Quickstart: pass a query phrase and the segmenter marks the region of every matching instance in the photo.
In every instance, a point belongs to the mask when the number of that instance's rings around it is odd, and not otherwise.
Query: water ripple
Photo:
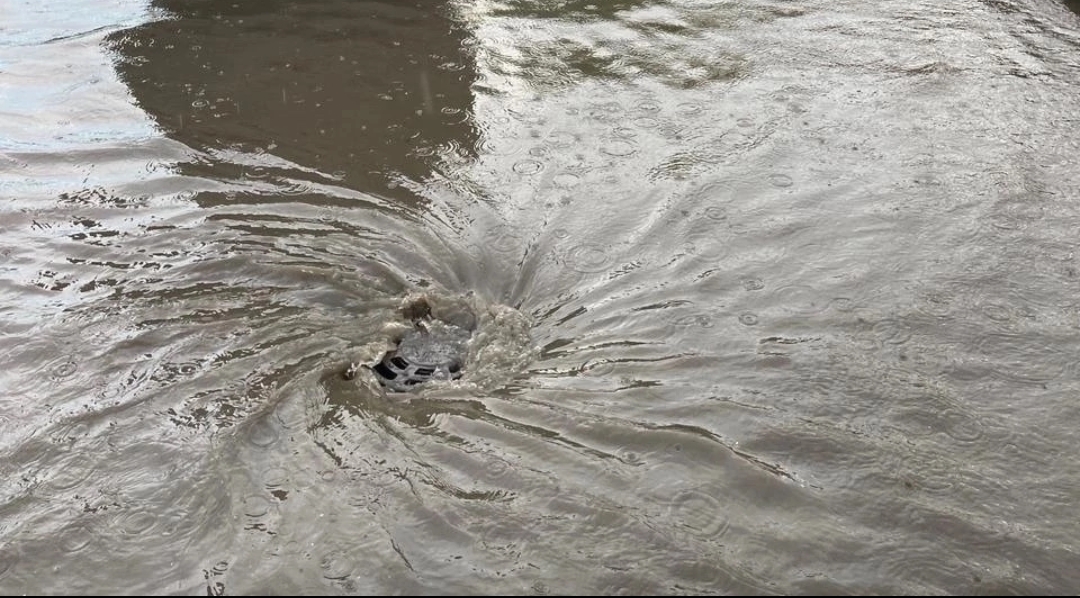
[[[759,317],[752,313],[748,312],[744,312],[738,316],[739,322],[745,326],[756,326],[759,322]]]
[[[244,515],[250,518],[255,519],[261,518],[267,516],[276,505],[266,496],[259,494],[245,496],[242,501]]]
[[[323,577],[329,580],[341,580],[349,578],[356,568],[356,565],[345,550],[341,549],[331,549],[323,552],[319,560],[319,568],[321,569]]]
[[[77,524],[66,527],[60,534],[59,539],[60,548],[65,552],[70,553],[75,553],[81,551],[91,544],[95,537],[95,533],[85,524]]]
[[[21,560],[19,551],[17,549],[10,546],[0,547],[0,579],[3,579],[9,571],[13,567]]]
[[[568,267],[576,271],[586,273],[597,273],[609,269],[612,259],[604,246],[594,243],[583,243],[574,246],[566,251],[564,259]]]
[[[516,173],[524,175],[531,175],[539,173],[544,167],[543,163],[535,160],[522,160],[515,163],[512,168]]]
[[[625,157],[630,156],[637,152],[637,146],[628,140],[615,139],[604,143],[601,149],[602,152],[608,155],[618,157]]]
[[[111,511],[106,528],[114,534],[121,536],[136,536],[146,534],[157,524],[159,516],[150,510],[142,508],[123,508],[116,512]]]
[[[484,245],[499,253],[515,253],[523,250],[524,244],[520,236],[512,227],[504,225],[500,225],[487,231],[484,235]]]
[[[964,562],[950,551],[907,544],[888,543],[881,549],[883,562],[881,574],[886,580],[898,580],[899,585],[893,591],[905,594],[965,594],[969,592],[973,581],[973,573],[970,565]]]
[[[80,485],[94,474],[97,467],[95,461],[88,455],[80,451],[75,451],[66,454],[66,458],[61,459],[56,474],[48,480],[48,485],[54,489],[63,491],[70,490]]]
[[[907,324],[899,320],[890,318],[886,318],[875,323],[872,328],[872,333],[874,337],[878,342],[889,345],[898,345],[903,344],[911,339],[912,332]]]
[[[272,445],[278,441],[281,435],[279,428],[276,423],[269,418],[262,418],[248,427],[247,435],[246,437],[249,442],[257,447],[264,448]]]
[[[971,357],[987,364],[992,375],[1004,379],[1022,382],[1039,383],[1057,379],[1075,370],[1077,358],[1064,348],[1070,345],[1068,341],[1060,343],[1047,342],[1046,338],[1035,338],[1025,334],[996,333],[982,335],[974,341],[975,354]]]
[[[62,362],[55,365],[50,368],[50,377],[54,380],[62,380],[70,377],[78,371],[78,365],[72,357],[67,357]]]
[[[668,516],[674,526],[673,531],[677,534],[685,534],[694,538],[714,542],[718,541],[729,529],[728,513],[721,501],[704,488],[681,490],[670,498],[668,509]]]
[[[820,313],[828,306],[829,301],[811,286],[807,285],[787,285],[773,292],[770,298],[778,301],[784,311],[794,314],[803,315],[810,315]]]

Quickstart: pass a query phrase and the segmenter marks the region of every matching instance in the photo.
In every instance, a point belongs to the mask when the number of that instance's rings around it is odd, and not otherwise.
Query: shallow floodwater
[[[1080,404],[1080,16],[1076,3],[1050,0],[844,1],[495,1],[0,0],[0,524],[0,594],[1073,594],[1080,590]],[[462,378],[389,393],[369,373],[345,380],[349,362],[374,363],[405,325],[401,307],[422,299],[445,313],[467,313],[474,330]]]

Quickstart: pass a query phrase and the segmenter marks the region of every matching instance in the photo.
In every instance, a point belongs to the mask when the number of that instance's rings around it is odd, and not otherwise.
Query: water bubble
[[[95,396],[100,397],[98,398],[109,400],[117,398],[120,394],[122,389],[121,385],[117,384],[112,384],[104,383],[95,386]]]
[[[830,307],[840,312],[849,312],[853,310],[855,305],[853,300],[851,298],[843,297],[835,297],[830,304]]]
[[[652,113],[659,112],[661,108],[657,102],[650,100],[647,100],[640,102],[635,106],[635,110],[648,113]]]
[[[996,304],[988,304],[983,306],[982,307],[982,313],[988,318],[994,321],[1001,322],[1007,322],[1012,318],[1010,309],[1008,306]]]
[[[490,456],[485,459],[485,471],[490,479],[499,479],[512,469],[509,463],[504,459],[493,456]]]
[[[605,377],[614,372],[615,366],[610,360],[597,360],[595,361],[586,362],[582,367],[582,371],[592,376]]]
[[[760,278],[754,278],[744,279],[742,282],[742,286],[748,291],[755,291],[763,289],[765,285],[764,281]]]
[[[269,176],[269,172],[265,167],[259,166],[246,166],[243,170],[243,177],[251,179],[264,179]]]
[[[625,110],[616,102],[612,101],[603,104],[587,111],[587,115],[591,118],[601,121],[609,121],[616,117]]]
[[[211,567],[211,572],[214,574],[219,575],[224,573],[228,571],[228,561],[219,561]]]
[[[564,239],[570,237],[570,231],[564,228],[559,228],[552,231],[553,236],[558,239]]]
[[[677,112],[682,115],[691,115],[699,113],[703,110],[703,107],[699,104],[691,102],[677,104],[676,108]]]
[[[631,155],[637,151],[636,145],[624,140],[613,140],[605,143],[601,150],[604,153],[612,156],[621,157]]]
[[[705,217],[709,219],[719,221],[726,220],[728,216],[727,210],[718,206],[710,206],[704,210]]]
[[[560,173],[554,176],[552,181],[555,186],[561,188],[572,188],[577,186],[581,181],[580,176],[572,173]]]
[[[712,327],[714,324],[712,317],[706,314],[692,314],[674,318],[673,323],[674,325],[682,327],[689,327],[693,326],[697,327],[708,328]]]
[[[783,174],[773,174],[768,177],[769,181],[772,185],[777,187],[784,188],[792,186],[793,182],[792,178],[790,176]]]
[[[208,101],[204,99],[196,99],[191,104],[194,108],[199,109],[205,108],[209,105]]]
[[[519,174],[528,175],[536,174],[543,169],[543,165],[541,162],[533,160],[523,160],[513,164],[513,170]]]
[[[752,313],[743,313],[738,316],[739,322],[746,326],[754,326],[758,324],[759,320],[758,316]]]
[[[75,361],[69,358],[69,359],[55,366],[51,370],[51,377],[55,380],[61,380],[70,377],[76,373],[78,369],[78,366]]]
[[[495,156],[508,156],[517,153],[521,149],[513,140],[503,139],[489,138],[482,139],[477,145],[478,153]]]
[[[615,455],[622,463],[636,467],[644,464],[645,462],[637,452],[631,449],[625,447],[621,447],[615,451]]]
[[[568,147],[576,143],[578,139],[576,134],[566,131],[554,131],[547,136],[546,141],[552,146],[561,148]]]
[[[651,117],[638,117],[640,118],[635,118],[632,122],[636,127],[644,129],[649,129],[658,127],[660,123],[658,119]]]

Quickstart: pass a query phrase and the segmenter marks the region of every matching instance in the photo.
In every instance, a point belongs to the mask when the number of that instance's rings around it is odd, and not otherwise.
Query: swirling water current
[[[580,0],[90,0],[0,1],[0,592],[6,594],[1075,594],[1080,588],[1080,432],[1080,244],[1080,6],[1051,0],[842,1]],[[466,305],[476,325],[462,379],[398,393],[341,374],[351,360],[376,360],[403,322],[401,306],[419,297],[438,305]]]

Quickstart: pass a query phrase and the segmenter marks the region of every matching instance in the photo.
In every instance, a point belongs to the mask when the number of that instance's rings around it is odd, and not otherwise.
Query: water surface
[[[1078,294],[1080,20],[1074,4],[1047,0],[918,2],[549,2],[58,0],[33,4],[0,0],[0,378],[0,474],[0,591],[12,594],[718,594],[1073,594],[1080,586],[1077,443]],[[418,297],[475,315],[477,330],[462,380],[392,394],[367,376],[343,379],[349,361],[377,359],[403,324],[401,306]]]

